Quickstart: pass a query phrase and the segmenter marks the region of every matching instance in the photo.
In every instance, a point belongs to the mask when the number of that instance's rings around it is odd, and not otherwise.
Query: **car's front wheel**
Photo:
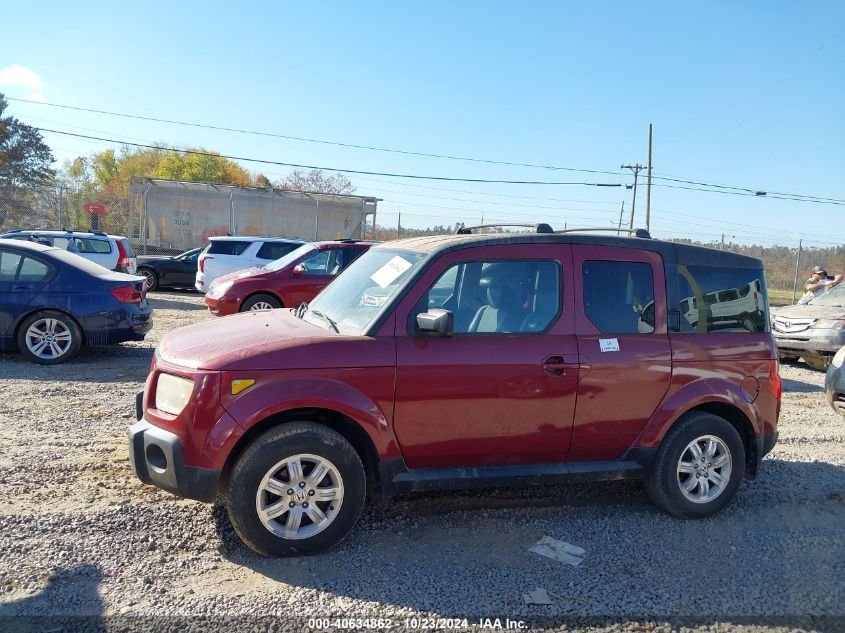
[[[82,344],[82,335],[79,327],[73,319],[64,313],[52,310],[43,310],[29,316],[21,323],[17,333],[17,346],[24,357],[33,362],[41,364],[57,364],[67,361],[77,354]]]
[[[745,462],[745,452],[742,439],[734,427],[723,418],[707,412],[693,412],[683,416],[667,434],[658,450],[650,477],[646,479],[646,488],[653,501],[670,514],[685,518],[700,518],[714,514],[726,506],[734,497],[744,476]]]
[[[281,308],[282,306],[281,302],[276,298],[267,294],[258,294],[250,297],[244,301],[240,308],[240,312],[263,310],[267,310]]]
[[[307,421],[281,425],[266,432],[244,451],[233,468],[226,497],[226,507],[233,527],[245,544],[258,553],[267,556],[309,555],[330,548],[347,535],[356,522],[364,504],[366,487],[364,468],[355,450],[343,436],[327,427]]]

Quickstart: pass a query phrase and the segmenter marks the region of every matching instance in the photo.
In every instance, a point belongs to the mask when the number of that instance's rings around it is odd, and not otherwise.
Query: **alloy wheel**
[[[256,508],[259,519],[270,532],[285,539],[299,540],[309,538],[325,530],[336,518],[343,501],[344,491],[342,479],[338,470],[328,459],[312,454],[299,454],[287,458],[274,465],[263,477],[256,494]]]
[[[274,309],[274,306],[269,303],[265,301],[259,301],[254,304],[250,307],[250,311],[267,310]]]
[[[732,470],[732,460],[730,450],[724,441],[718,437],[711,435],[706,435],[698,438],[689,443],[681,454],[677,467],[677,480],[681,491],[686,498],[695,503],[708,503],[714,500],[722,493],[730,481]]]
[[[42,318],[32,323],[26,331],[25,338],[28,350],[37,357],[43,360],[53,360],[59,358],[68,352],[73,341],[70,329],[58,319],[52,318]]]

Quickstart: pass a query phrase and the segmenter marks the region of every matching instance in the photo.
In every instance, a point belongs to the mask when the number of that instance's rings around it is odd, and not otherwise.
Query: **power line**
[[[7,100],[38,105],[152,122],[245,134],[365,150],[432,158],[454,160],[487,164],[619,176],[618,172],[542,164],[496,160],[445,154],[432,153],[341,142],[223,126],[182,121],[89,108],[36,101],[27,99],[7,97]],[[845,204],[845,199],[821,196],[773,191],[757,188],[717,184],[665,175],[654,174],[652,179],[729,191],[742,192],[746,195],[801,201],[815,201],[821,203]],[[505,184],[523,184],[509,181]],[[474,182],[490,182],[492,181],[474,180]],[[473,180],[459,179],[462,181],[473,182]],[[348,170],[334,170],[356,173]],[[531,181],[524,184],[536,184]]]
[[[600,183],[549,181],[529,181],[485,179],[391,173],[357,170],[274,161],[206,152],[187,149],[180,149],[158,145],[146,144],[92,136],[44,128],[35,128],[42,132],[53,133],[68,136],[93,140],[110,142],[150,149],[179,152],[186,154],[224,158],[231,160],[283,166],[298,168],[322,170],[334,172],[426,180],[504,184],[533,185],[548,185],[561,186],[565,185],[603,187],[622,187],[620,183]]]
[[[358,149],[433,158],[463,161],[498,165],[523,167],[608,175],[617,175],[617,172],[548,165],[495,160],[444,154],[430,153],[341,142],[253,130],[167,119],[122,113],[97,109],[43,102],[19,98],[6,97],[10,101],[14,101],[59,108],[153,122],[230,132],[290,140]]]

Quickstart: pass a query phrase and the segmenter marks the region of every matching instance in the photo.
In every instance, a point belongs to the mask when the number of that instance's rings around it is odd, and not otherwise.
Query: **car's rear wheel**
[[[812,369],[818,371],[827,371],[832,359],[830,356],[805,356],[803,358],[806,364]]]
[[[44,310],[31,315],[24,320],[18,328],[17,339],[18,348],[24,357],[33,362],[41,364],[58,364],[66,361],[77,355],[82,343],[82,334],[76,322],[70,317],[64,313],[52,310]]]
[[[147,291],[153,291],[157,289],[159,284],[159,280],[157,274],[153,270],[148,268],[143,267],[138,269],[137,274],[144,276],[144,284]]]
[[[276,298],[268,294],[258,294],[250,297],[243,302],[240,309],[241,312],[261,310],[265,310],[281,308],[282,306],[281,302]]]
[[[685,518],[700,518],[714,514],[726,506],[734,498],[743,477],[745,466],[745,452],[742,439],[734,427],[723,418],[706,412],[693,412],[684,416],[667,434],[657,453],[651,475],[646,480],[646,488],[653,501],[668,513]]]
[[[226,497],[226,506],[233,527],[245,544],[258,553],[267,556],[288,556],[313,554],[333,546],[347,535],[357,520],[365,501],[365,475],[363,466],[354,448],[336,431],[318,424],[302,422],[286,424],[266,432],[244,451],[233,468]]]

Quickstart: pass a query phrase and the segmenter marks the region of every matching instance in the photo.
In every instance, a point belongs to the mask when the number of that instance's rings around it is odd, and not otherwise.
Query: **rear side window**
[[[8,251],[0,251],[0,281],[12,281],[15,279],[22,256],[16,253]]]
[[[30,257],[7,251],[0,251],[0,281],[22,281],[26,282],[45,281],[50,275],[50,269],[45,263]]]
[[[83,254],[110,254],[112,251],[112,247],[108,240],[105,240],[93,238],[74,238],[75,247],[77,252]]]
[[[242,254],[252,242],[248,241],[219,240],[213,240],[208,249],[207,253],[211,255],[231,255],[236,256]]]
[[[291,252],[300,246],[301,244],[280,242],[265,242],[258,250],[257,257],[261,259],[274,260],[278,259]]]
[[[680,294],[680,332],[761,332],[770,330],[763,272],[759,270],[679,265],[677,269]]]
[[[600,332],[611,334],[636,333],[654,333],[654,288],[652,267],[648,263],[637,262],[589,260],[584,262],[582,267],[584,312],[587,317]]]

